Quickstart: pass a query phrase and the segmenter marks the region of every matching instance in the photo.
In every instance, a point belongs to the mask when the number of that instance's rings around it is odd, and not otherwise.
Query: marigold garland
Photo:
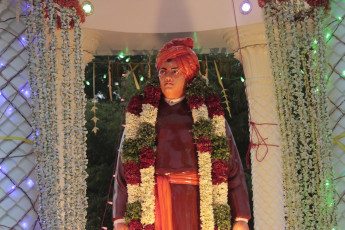
[[[193,116],[194,123],[191,131],[196,142],[199,169],[198,173],[200,177],[199,183],[200,189],[200,216],[202,225],[202,229],[229,229],[231,216],[227,198],[228,188],[227,184],[228,176],[228,167],[227,162],[230,156],[230,150],[226,142],[224,111],[221,106],[221,102],[219,98],[201,77],[196,77],[188,86],[186,90],[186,97]],[[155,197],[153,193],[155,184],[154,179],[154,167],[156,150],[155,141],[156,134],[154,126],[156,122],[159,102],[161,97],[161,90],[156,81],[145,88],[142,94],[132,97],[128,105],[126,113],[127,122],[126,127],[123,148],[121,153],[125,168],[125,174],[128,190],[129,197],[125,219],[131,229],[154,229],[155,213]],[[137,185],[138,183],[140,187],[140,193],[138,196],[138,189],[132,186]],[[130,129],[136,130],[135,134]]]

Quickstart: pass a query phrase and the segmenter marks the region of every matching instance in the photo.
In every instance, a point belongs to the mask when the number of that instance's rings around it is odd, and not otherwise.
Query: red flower
[[[124,165],[125,171],[125,177],[127,184],[137,184],[141,182],[140,177],[140,171],[139,164],[132,162],[128,162]]]
[[[188,101],[190,109],[192,110],[193,109],[197,109],[203,105],[204,103],[205,105],[205,101],[203,96],[200,96],[192,95],[189,99]]]
[[[217,107],[221,107],[221,101],[218,95],[214,94],[210,95],[209,95],[205,102],[206,102],[207,107],[210,108]]]
[[[144,97],[143,104],[150,104],[155,107],[157,108],[159,104],[159,101],[161,97],[161,89],[159,87],[151,86],[147,86],[144,91]]]
[[[67,8],[74,8],[76,12],[76,15],[81,18],[80,19],[81,23],[85,22],[85,20],[86,14],[78,0],[54,0],[52,1],[62,7]],[[59,15],[57,15],[57,29],[61,29],[61,20]],[[48,10],[46,5],[43,9],[44,9],[45,13],[44,17],[48,18]],[[74,21],[72,19],[69,23],[70,27],[70,29],[73,29],[74,25]],[[43,0],[42,2],[44,2]]]
[[[313,7],[326,7],[324,8],[328,10],[329,8],[329,0],[306,0],[309,5]]]
[[[215,185],[225,182],[227,182],[228,178],[228,167],[226,162],[218,159],[216,160],[212,160],[212,184]]]
[[[212,153],[212,149],[211,142],[210,138],[206,136],[200,136],[197,141],[197,150],[201,152],[205,152],[209,151],[209,153]]]
[[[154,230],[155,229],[154,224],[149,224],[151,225],[146,225],[144,228],[144,230]]]
[[[142,230],[143,228],[142,224],[140,223],[141,222],[133,219],[129,222],[128,226],[129,224],[129,230]]]
[[[258,0],[259,7],[263,8],[264,6],[269,0]]]
[[[152,149],[148,147],[143,147],[140,154],[140,161],[141,161],[140,165],[140,169],[145,168],[147,168],[151,166],[154,166],[155,162],[155,153]]]
[[[135,95],[137,96],[133,96],[130,101],[127,107],[127,108],[126,112],[133,113],[131,114],[139,115],[142,111],[142,97],[139,95]]]
[[[220,116],[224,116],[225,114],[223,109],[221,106],[219,107],[208,108],[208,112],[209,116],[211,119],[216,115]]]

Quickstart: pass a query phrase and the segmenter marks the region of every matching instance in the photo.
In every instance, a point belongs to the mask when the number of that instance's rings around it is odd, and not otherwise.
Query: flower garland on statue
[[[230,150],[227,143],[224,112],[219,98],[206,83],[205,79],[197,77],[187,86],[186,93],[186,97],[192,113],[194,123],[191,131],[196,142],[196,146],[198,157],[198,173],[200,177],[199,183],[200,189],[200,218],[202,225],[202,229],[230,229],[231,223],[230,207],[227,203],[228,197],[228,167],[227,162],[230,156]],[[126,113],[126,121],[125,138],[121,155],[123,160],[125,171],[125,177],[127,184],[128,200],[125,217],[126,222],[131,229],[142,229],[149,230],[154,229],[155,215],[155,197],[154,193],[155,181],[155,153],[156,149],[155,142],[156,135],[155,130],[159,102],[161,98],[161,90],[158,82],[153,82],[144,89],[143,95],[137,95],[132,97],[128,105]]]

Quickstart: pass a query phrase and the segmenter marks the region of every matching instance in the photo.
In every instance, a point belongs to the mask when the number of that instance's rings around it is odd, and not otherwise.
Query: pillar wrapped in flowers
[[[333,179],[330,161],[330,133],[328,129],[328,117],[325,88],[326,83],[325,70],[325,43],[322,31],[325,12],[328,8],[328,0],[272,0],[259,0],[259,5],[263,7],[270,54],[275,84],[282,141],[284,187],[285,195],[286,229],[331,229],[335,226],[333,193],[334,195]]]
[[[85,121],[84,114],[85,100],[83,79],[81,39],[81,29],[80,24],[86,18],[78,1],[46,0],[29,0],[29,13],[26,20],[29,41],[33,41],[29,49],[30,86],[33,92],[33,112],[34,116],[33,127],[35,131],[34,150],[37,155],[37,166],[38,184],[40,192],[39,201],[39,214],[42,229],[84,229],[86,222],[86,209],[87,205],[86,194],[86,167],[87,163],[86,154],[86,131],[84,127]]]

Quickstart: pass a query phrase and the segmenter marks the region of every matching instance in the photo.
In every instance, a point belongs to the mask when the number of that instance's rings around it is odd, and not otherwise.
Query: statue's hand
[[[242,221],[236,221],[233,227],[233,230],[249,230],[248,224],[246,222]]]
[[[128,230],[129,229],[126,224],[122,223],[118,223],[114,225],[114,230]]]

